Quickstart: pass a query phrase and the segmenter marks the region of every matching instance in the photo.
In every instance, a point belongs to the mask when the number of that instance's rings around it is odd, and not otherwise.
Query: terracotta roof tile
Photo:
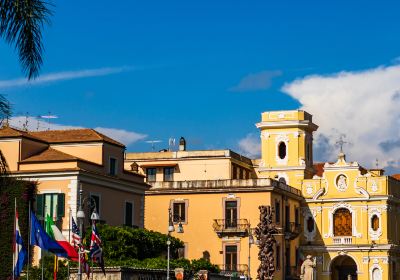
[[[400,180],[400,174],[394,174],[392,175],[390,176],[396,179],[399,180]]]
[[[0,130],[0,138],[13,137],[23,137],[31,139],[44,141],[32,135],[28,132],[24,131],[8,126],[3,126]]]
[[[79,158],[73,156],[62,152],[51,148],[47,148],[47,149],[41,152],[26,159],[21,161],[21,163],[41,162],[56,161],[62,161],[79,160]]]
[[[315,172],[314,176],[315,175],[316,175],[320,177],[322,177],[324,172],[324,167],[325,163],[323,162],[321,163],[316,163],[313,165]]]
[[[66,143],[87,142],[95,142],[102,141],[106,142],[123,147],[125,147],[123,144],[115,140],[92,129],[73,129],[69,130],[54,130],[44,131],[28,132],[32,135],[49,143]]]

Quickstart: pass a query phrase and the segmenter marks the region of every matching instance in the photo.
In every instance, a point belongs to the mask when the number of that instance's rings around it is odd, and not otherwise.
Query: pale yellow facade
[[[67,239],[69,235],[70,222],[70,214],[77,223],[76,216],[79,198],[79,189],[83,191],[82,197],[84,201],[95,201],[97,210],[100,215],[100,221],[112,225],[144,226],[144,192],[149,187],[144,181],[144,176],[124,169],[124,146],[113,140],[98,134],[94,130],[66,131],[27,132],[9,127],[2,127],[0,131],[0,151],[7,164],[10,175],[23,180],[31,180],[38,183],[38,195],[35,202],[32,206],[40,220],[47,214],[53,217]],[[84,203],[83,207],[86,213],[85,226],[90,226],[90,211],[88,203]],[[35,264],[39,259],[38,250],[36,250]]]

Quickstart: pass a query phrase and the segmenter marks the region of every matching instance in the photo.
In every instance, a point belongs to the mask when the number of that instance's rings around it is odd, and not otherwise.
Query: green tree
[[[14,47],[18,53],[20,63],[23,71],[29,80],[30,79],[37,77],[39,73],[43,60],[43,46],[42,33],[44,25],[49,23],[49,18],[52,13],[50,9],[50,3],[42,0],[0,0],[0,36],[8,43]]]

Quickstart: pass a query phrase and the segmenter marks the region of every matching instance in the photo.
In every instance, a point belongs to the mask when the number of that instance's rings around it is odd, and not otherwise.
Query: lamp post
[[[250,269],[251,263],[251,245],[254,244],[254,238],[252,234],[252,230],[249,224],[248,235],[248,240],[249,238],[248,243],[249,247],[248,258],[248,277],[246,278],[251,279]]]
[[[82,184],[80,187],[79,194],[79,206],[77,214],[77,217],[79,225],[80,235],[81,241],[81,245],[79,248],[78,257],[79,255],[78,266],[78,280],[82,280],[82,275],[81,258],[84,251],[82,242],[83,240],[83,227],[85,216],[85,214],[83,208],[84,204],[87,203],[91,207],[93,207],[93,211],[91,215],[91,220],[92,220],[96,221],[100,219],[100,217],[97,211],[96,203],[92,197],[82,199],[83,192],[82,188]]]
[[[167,248],[167,280],[171,279],[170,278],[170,247],[171,243],[170,239],[171,233],[175,231],[174,223],[173,219],[172,212],[171,208],[169,206],[168,213],[168,225],[169,223],[168,229]],[[180,220],[179,221],[178,227],[177,229],[177,233],[182,233],[184,232],[182,224]]]

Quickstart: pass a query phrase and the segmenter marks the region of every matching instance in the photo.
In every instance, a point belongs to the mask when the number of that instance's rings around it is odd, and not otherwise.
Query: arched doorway
[[[357,265],[356,263],[351,257],[347,256],[338,256],[333,260],[331,264],[332,280],[357,280]],[[351,275],[351,278],[349,278],[349,275]]]

